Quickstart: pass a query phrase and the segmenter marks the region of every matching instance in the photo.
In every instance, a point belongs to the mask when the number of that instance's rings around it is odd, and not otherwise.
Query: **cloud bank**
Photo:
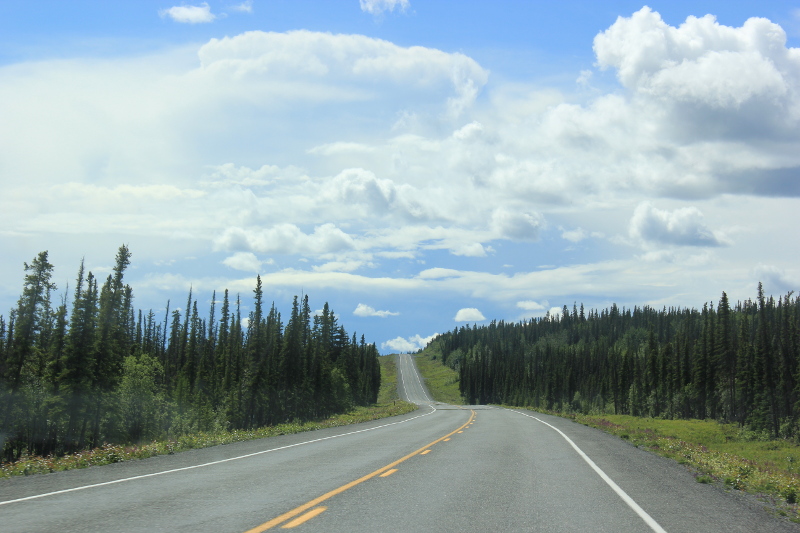
[[[675,28],[649,7],[620,18],[593,39],[597,68],[611,72],[619,84],[605,91],[592,87],[600,73],[596,69],[574,72],[575,86],[548,86],[540,79],[512,83],[492,76],[488,67],[465,54],[421,46],[403,46],[373,37],[302,30],[285,32],[250,31],[138,57],[40,60],[0,66],[0,186],[0,246],[17,254],[0,266],[0,279],[18,280],[18,267],[36,253],[28,242],[50,249],[70,269],[82,256],[111,257],[122,238],[140,262],[141,302],[175,291],[229,288],[250,294],[256,272],[277,296],[315,289],[371,323],[401,323],[425,312],[431,330],[448,328],[456,308],[459,323],[542,314],[562,301],[601,306],[616,302],[694,305],[724,290],[747,298],[761,275],[783,291],[800,279],[793,243],[800,216],[796,203],[800,193],[800,50],[788,47],[784,29],[766,19],[752,18],[739,27],[721,25],[713,16],[691,17]],[[211,22],[215,16],[205,4],[165,9],[163,16],[184,23]],[[362,301],[436,301],[421,312],[375,310]],[[387,349],[417,350],[419,326],[387,334]],[[377,14],[408,9],[409,2],[361,2],[362,11]],[[13,306],[20,287],[9,282],[0,293]]]

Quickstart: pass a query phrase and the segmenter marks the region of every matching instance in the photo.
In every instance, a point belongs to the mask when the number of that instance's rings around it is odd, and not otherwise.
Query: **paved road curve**
[[[399,532],[574,531],[765,532],[799,531],[794,525],[773,517],[747,499],[698,482],[682,467],[632,447],[616,438],[566,420],[534,413],[475,406],[451,406],[432,402],[410,356],[398,356],[400,395],[422,406],[416,413],[371,423],[273,438],[82,470],[0,481],[0,528],[1,532],[130,531],[251,532],[293,528],[297,531],[395,531]]]

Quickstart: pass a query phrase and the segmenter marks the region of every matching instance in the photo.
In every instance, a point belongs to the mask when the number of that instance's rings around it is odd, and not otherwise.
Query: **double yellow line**
[[[273,519],[247,531],[244,533],[260,533],[293,518],[299,517],[283,526],[285,528],[294,527],[318,515],[327,509],[326,507],[314,507],[325,501],[393,468],[403,462],[421,453],[430,447],[444,440],[461,431],[473,422],[475,411],[471,409],[471,414],[467,422],[453,431],[401,458],[371,473],[328,492]]]

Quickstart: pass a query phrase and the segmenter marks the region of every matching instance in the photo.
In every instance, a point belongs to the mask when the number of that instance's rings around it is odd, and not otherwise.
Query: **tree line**
[[[70,303],[66,294],[56,306],[51,300],[57,287],[52,281],[53,268],[45,251],[24,266],[23,292],[7,320],[0,314],[0,461],[12,461],[24,454],[48,455],[72,452],[106,443],[137,442],[201,430],[252,428],[282,422],[322,417],[376,401],[381,380],[376,346],[348,334],[326,302],[320,314],[312,313],[307,296],[295,298],[286,324],[274,304],[266,307],[260,275],[256,280],[251,313],[242,317],[240,296],[233,300],[226,289],[220,303],[213,292],[208,315],[202,318],[190,288],[185,309],[171,309],[169,300],[162,318],[152,311],[134,310],[132,289],[123,279],[132,255],[125,244],[118,249],[112,273],[102,283],[81,263]]]
[[[738,424],[772,436],[797,437],[800,394],[800,299],[791,292],[777,299],[766,296],[759,282],[756,300],[741,301],[732,306],[724,292],[717,304],[705,303],[702,310],[670,307],[659,310],[647,306],[628,309],[615,306],[599,311],[563,307],[562,313],[513,323],[492,321],[488,326],[461,327],[434,339],[432,347],[441,352],[441,362],[460,371],[460,391],[468,402],[522,405],[551,410],[625,414],[654,417],[715,419]]]

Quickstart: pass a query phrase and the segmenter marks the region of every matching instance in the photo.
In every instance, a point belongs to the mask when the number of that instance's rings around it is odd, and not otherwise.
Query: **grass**
[[[129,460],[140,459],[194,449],[281,435],[297,433],[364,422],[407,413],[415,410],[418,406],[398,399],[396,384],[396,370],[393,358],[381,357],[382,381],[377,404],[364,407],[357,407],[346,413],[315,421],[295,422],[264,427],[251,430],[238,430],[194,433],[181,436],[174,439],[136,445],[105,444],[101,447],[59,457],[24,456],[17,462],[0,464],[0,479],[18,475],[28,475],[68,470],[108,464]]]
[[[668,420],[641,418],[623,415],[588,415],[560,414],[588,426],[598,428],[627,440],[635,445],[688,466],[696,471],[695,479],[702,483],[720,483],[729,488],[756,494],[772,499],[777,498],[787,503],[777,512],[795,521],[800,521],[797,502],[800,497],[800,473],[795,465],[800,461],[800,447],[790,442],[782,440],[754,441],[753,435],[742,431],[734,424],[724,424],[711,420]]]
[[[399,401],[399,396],[397,390],[397,372],[395,356],[380,356],[379,360],[381,372],[381,384],[378,397],[378,404],[384,404],[390,402]]]
[[[442,364],[440,359],[441,354],[436,351],[436,348],[429,347],[420,354],[414,356],[418,368],[432,397],[437,401],[455,405],[461,405],[465,403],[459,391],[459,373],[456,371]]]

